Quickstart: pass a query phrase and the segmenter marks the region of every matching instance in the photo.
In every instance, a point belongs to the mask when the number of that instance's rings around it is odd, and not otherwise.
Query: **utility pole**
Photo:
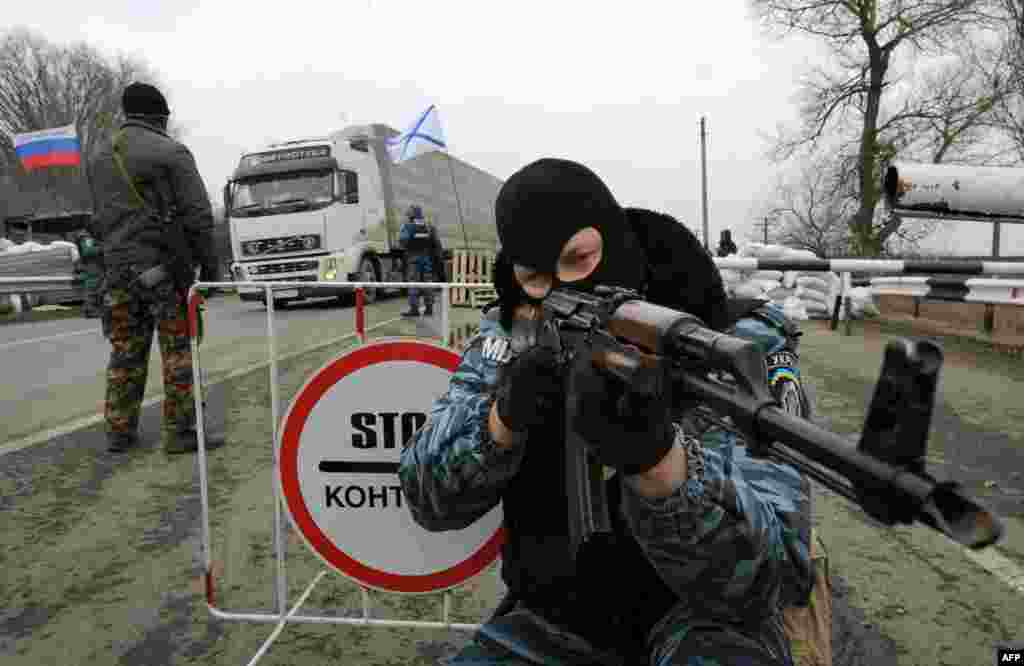
[[[702,115],[700,119],[701,166],[702,178],[702,213],[703,231],[705,248],[710,251],[708,216],[707,172],[706,165],[706,138],[705,119]]]

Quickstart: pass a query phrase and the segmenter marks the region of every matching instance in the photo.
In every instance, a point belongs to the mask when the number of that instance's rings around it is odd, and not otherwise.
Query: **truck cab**
[[[265,149],[244,155],[224,191],[224,205],[229,224],[233,262],[230,270],[236,281],[270,281],[295,283],[295,287],[274,289],[274,301],[283,302],[326,296],[341,297],[352,291],[344,288],[333,290],[304,287],[302,283],[320,281],[379,281],[388,276],[382,275],[383,265],[378,255],[391,255],[386,243],[370,241],[371,229],[385,218],[385,207],[380,195],[378,163],[363,139],[339,136],[274,143]],[[241,299],[264,301],[262,288],[239,288]]]

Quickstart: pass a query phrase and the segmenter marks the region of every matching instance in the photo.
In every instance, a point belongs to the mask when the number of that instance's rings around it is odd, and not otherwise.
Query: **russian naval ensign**
[[[384,339],[358,348],[335,359],[317,371],[298,392],[285,416],[278,446],[278,473],[286,511],[310,548],[331,568],[367,587],[390,592],[421,593],[441,591],[463,583],[489,566],[497,558],[504,537],[500,505],[465,529],[432,533],[415,524],[403,497],[397,474],[402,446],[425,421],[434,401],[444,393],[461,357],[448,348],[418,340]]]

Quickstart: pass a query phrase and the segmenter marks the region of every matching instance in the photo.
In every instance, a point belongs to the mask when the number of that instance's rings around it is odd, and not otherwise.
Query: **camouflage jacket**
[[[791,467],[751,458],[736,438],[719,433],[704,446],[702,434],[683,424],[676,434],[689,453],[689,479],[671,496],[658,500],[643,498],[625,482],[621,510],[634,536],[662,579],[680,599],[672,622],[716,622],[749,624],[751,619],[775,616],[781,608],[807,599],[814,581],[810,558],[810,500],[808,483]],[[517,475],[524,448],[498,450],[485,434],[498,369],[519,352],[497,319],[497,311],[483,317],[479,333],[469,342],[446,393],[436,401],[426,424],[412,437],[403,450],[399,475],[404,495],[416,522],[431,531],[458,529],[471,524],[501,501],[504,487]]]

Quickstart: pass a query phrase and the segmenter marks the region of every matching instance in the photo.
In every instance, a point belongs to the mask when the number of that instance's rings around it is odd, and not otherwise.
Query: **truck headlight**
[[[327,281],[334,281],[337,276],[337,261],[335,257],[328,257],[324,259],[323,268],[323,279]]]

